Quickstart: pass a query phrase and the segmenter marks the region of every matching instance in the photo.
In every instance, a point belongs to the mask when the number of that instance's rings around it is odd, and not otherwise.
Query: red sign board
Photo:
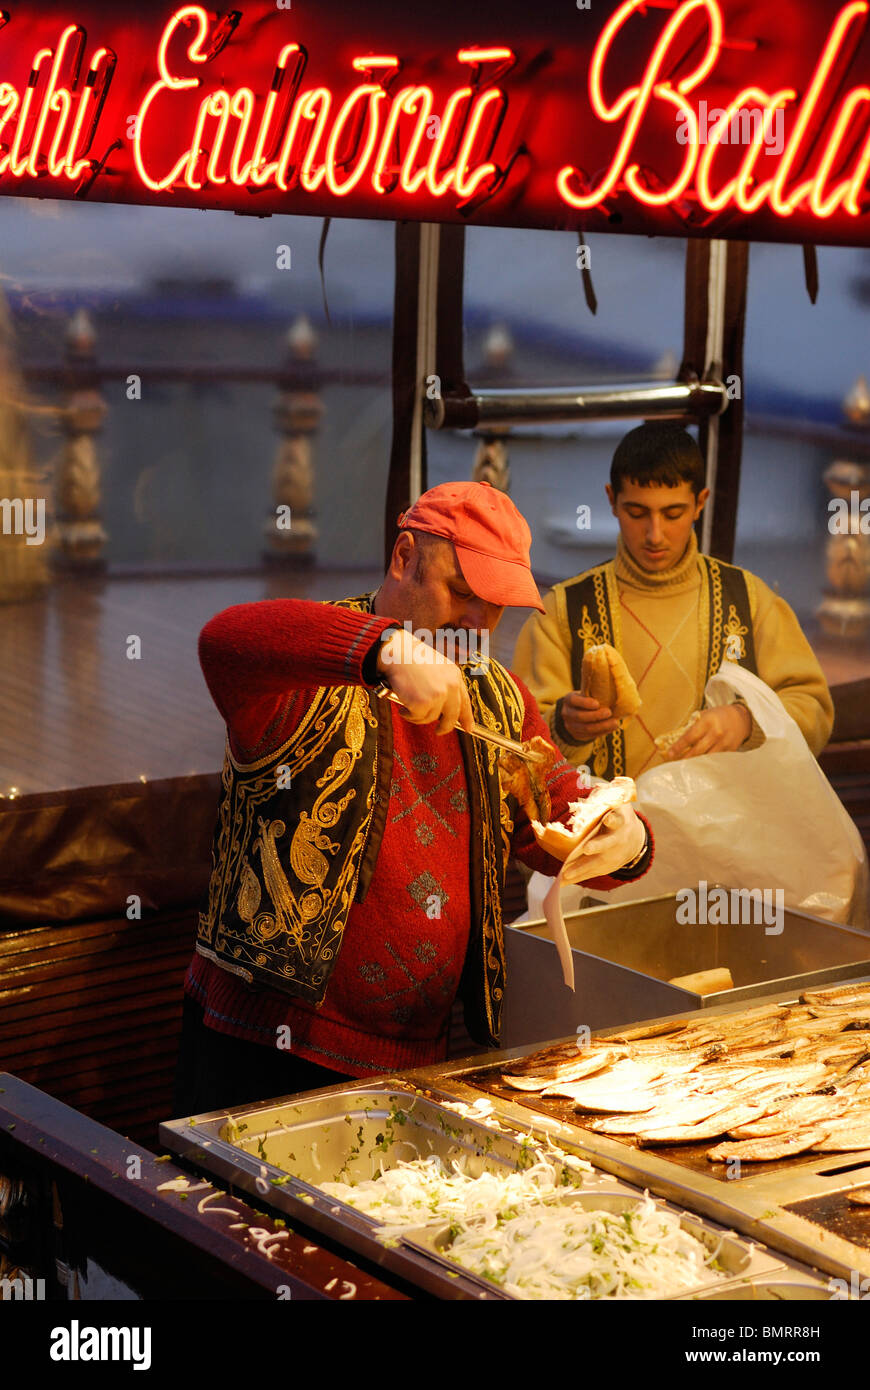
[[[13,2],[0,13],[0,194],[226,209],[252,214],[293,213],[838,243],[870,245],[870,0],[596,0],[529,5],[527,0],[439,0],[435,8],[375,0],[240,0],[238,8],[216,11],[196,4],[144,3],[129,7],[93,0]]]

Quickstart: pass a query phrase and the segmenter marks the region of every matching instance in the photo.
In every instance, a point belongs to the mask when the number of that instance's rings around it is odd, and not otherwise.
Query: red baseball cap
[[[545,612],[530,567],[531,533],[528,524],[509,498],[486,482],[452,482],[437,486],[424,493],[398,520],[400,529],[417,529],[452,541],[465,580],[477,596],[500,607],[532,607]]]

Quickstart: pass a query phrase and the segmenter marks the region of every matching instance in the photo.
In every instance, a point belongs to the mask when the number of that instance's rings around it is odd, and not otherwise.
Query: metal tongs
[[[490,730],[475,721],[470,730],[471,735],[514,753],[518,757],[530,763],[537,763],[543,760],[543,754],[506,736]],[[373,693],[380,697],[385,698],[404,708],[400,699],[384,680],[373,688]],[[459,732],[466,732],[457,725]]]

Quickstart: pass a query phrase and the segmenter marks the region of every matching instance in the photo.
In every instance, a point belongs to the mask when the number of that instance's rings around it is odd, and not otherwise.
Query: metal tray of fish
[[[380,1083],[364,1083],[167,1122],[160,1126],[161,1141],[180,1158],[311,1229],[442,1298],[503,1299],[509,1296],[500,1287],[451,1261],[443,1243],[444,1217],[438,1217],[385,1242],[382,1222],[321,1190],[324,1182],[358,1183],[408,1160],[435,1155],[447,1163],[461,1158],[472,1177],[485,1172],[523,1172],[545,1151],[559,1186],[552,1200],[579,1200],[587,1206],[621,1211],[642,1200],[643,1192],[546,1141],[506,1127],[498,1115],[483,1113],[478,1120],[430,1097],[395,1079]],[[787,1262],[708,1221],[693,1217],[682,1208],[657,1199],[656,1206],[679,1214],[682,1224],[711,1248],[722,1242],[723,1260],[730,1281],[770,1277],[776,1270],[790,1278]]]

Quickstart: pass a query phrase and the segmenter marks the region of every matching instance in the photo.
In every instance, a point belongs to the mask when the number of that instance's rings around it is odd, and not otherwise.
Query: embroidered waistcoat
[[[698,554],[702,577],[702,610],[709,614],[704,683],[719,670],[723,660],[732,659],[757,674],[749,594],[745,574],[740,568],[706,555]],[[583,653],[588,647],[607,642],[622,653],[621,613],[614,562],[610,561],[565,584],[566,611],[572,639],[571,657],[573,689],[580,690]],[[608,780],[625,773],[625,741],[622,726],[594,741],[591,757],[591,769],[594,775]]]
[[[254,763],[239,763],[227,744],[206,909],[199,916],[197,952],[251,983],[275,988],[317,1006],[324,999],[353,901],[363,902],[374,871],[387,817],[392,767],[392,710],[363,686],[318,687],[293,737]],[[501,901],[517,803],[503,795],[498,777],[498,748],[459,732],[472,820],[470,877],[471,929],[460,989],[469,1033],[492,1046],[498,1041],[504,988],[505,956]],[[478,653],[462,668],[476,721],[491,729],[521,740],[524,715],[523,698],[509,673],[498,663]],[[370,612],[373,594],[341,601],[339,606]]]

